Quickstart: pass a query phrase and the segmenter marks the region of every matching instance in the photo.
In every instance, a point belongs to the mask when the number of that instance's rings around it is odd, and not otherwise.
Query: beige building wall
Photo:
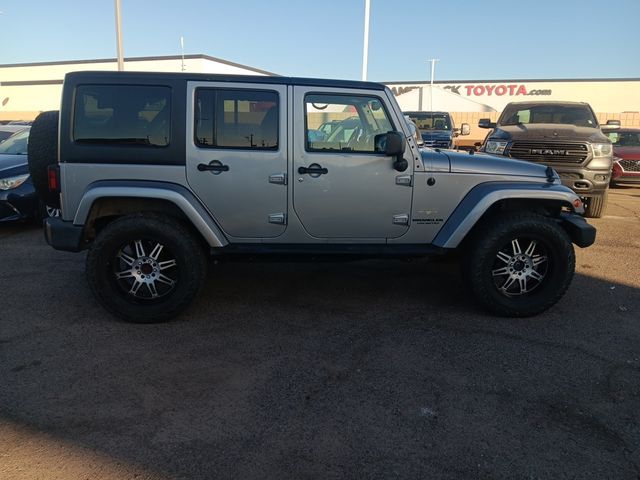
[[[105,59],[73,62],[60,62],[8,65],[0,65],[0,120],[32,120],[42,111],[59,109],[62,90],[62,82],[66,73],[83,70],[104,71],[117,71],[117,59]],[[273,75],[272,73],[250,67],[203,55],[186,55],[184,59],[184,68],[181,56],[161,57],[146,57],[125,59],[124,67],[125,71],[165,72],[180,72],[252,75]]]
[[[589,103],[595,112],[640,112],[640,79],[623,79],[577,80],[520,80],[457,82],[436,81],[435,86],[458,97],[485,105],[499,112],[503,110],[507,103],[519,101],[572,101]],[[428,86],[428,82],[404,83],[389,82],[385,84],[390,87],[399,99],[406,95],[410,95],[413,90]],[[454,107],[447,111],[457,111]]]

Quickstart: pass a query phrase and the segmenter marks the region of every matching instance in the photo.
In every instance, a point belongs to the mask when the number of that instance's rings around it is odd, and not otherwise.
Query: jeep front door
[[[383,134],[393,130],[402,131],[399,118],[392,118],[392,110],[385,105],[383,90],[374,96],[370,91],[353,90],[347,94],[343,90],[323,89],[321,93],[314,87],[296,87],[294,93],[294,154],[292,175],[293,203],[295,212],[308,233],[316,238],[341,239],[376,239],[395,238],[404,234],[409,227],[412,196],[412,162],[408,151],[406,155],[409,167],[403,172],[394,169],[394,159],[384,154]]]
[[[187,114],[187,180],[192,189],[210,211],[222,229],[228,236],[238,238],[273,238],[283,233],[286,227],[287,207],[287,142],[286,130],[287,94],[286,87],[282,85],[205,82],[189,82],[187,90],[188,105]]]

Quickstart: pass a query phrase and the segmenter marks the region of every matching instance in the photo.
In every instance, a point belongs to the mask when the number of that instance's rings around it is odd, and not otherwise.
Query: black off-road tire
[[[47,205],[58,208],[60,207],[59,194],[49,191],[47,167],[56,164],[58,160],[58,125],[59,111],[47,111],[38,115],[31,127],[29,135],[28,150],[28,165],[33,184],[38,195],[42,202]]]
[[[100,231],[87,254],[86,265],[86,275],[90,288],[97,299],[108,311],[129,322],[138,323],[157,323],[172,319],[181,313],[199,293],[207,272],[207,257],[201,244],[188,227],[172,217],[152,212],[143,212],[124,216],[111,222]],[[157,292],[163,286],[170,290],[159,298],[138,298],[136,293],[152,295],[152,288],[142,282],[134,294],[126,290],[129,286],[141,282],[140,273],[146,273],[134,263],[131,267],[133,276],[137,273],[138,277],[116,279],[117,273],[130,268],[117,253],[127,251],[137,241],[141,241],[146,257],[137,254],[137,244],[135,252],[131,257],[144,258],[149,262],[147,276],[154,275],[152,268],[154,251],[149,250],[158,243],[164,247],[159,254],[165,257],[156,258],[159,276],[162,269],[163,258],[175,259],[176,266],[168,269],[172,271],[166,275],[175,280],[174,287],[168,287],[158,279]]]
[[[587,205],[585,211],[585,217],[590,218],[601,218],[604,214],[608,201],[608,189],[603,194],[596,196],[588,198]]]
[[[528,317],[542,313],[559,301],[568,289],[575,271],[575,253],[569,236],[553,219],[533,213],[523,212],[497,216],[487,220],[473,235],[467,245],[467,250],[463,259],[463,275],[465,283],[479,304],[489,311],[500,316],[517,317]],[[525,250],[534,241],[537,252],[545,252],[547,260],[540,262],[538,268],[544,268],[544,275],[541,281],[532,280],[533,288],[528,292],[509,296],[501,291],[502,280],[510,277],[493,275],[501,268],[511,268],[507,262],[498,256],[515,247],[511,241],[518,238],[523,245],[518,249]]]

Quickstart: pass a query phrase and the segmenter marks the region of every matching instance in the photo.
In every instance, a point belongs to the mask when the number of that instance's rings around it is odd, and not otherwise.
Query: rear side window
[[[76,94],[73,128],[73,137],[76,142],[116,145],[132,145],[162,147],[169,146],[171,109],[170,101],[171,89],[163,86],[123,85],[85,85],[77,87]]]
[[[195,118],[195,141],[198,146],[208,148],[254,149],[259,150],[278,150],[279,105],[277,92],[268,91],[235,90],[215,89],[198,89],[196,93]]]

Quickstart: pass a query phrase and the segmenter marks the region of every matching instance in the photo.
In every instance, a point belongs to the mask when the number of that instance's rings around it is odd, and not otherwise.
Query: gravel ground
[[[455,265],[435,262],[366,261],[343,264],[225,264],[214,267],[203,294],[182,319],[163,325],[128,325],[109,316],[92,299],[84,279],[84,255],[54,251],[44,244],[40,229],[25,225],[0,225],[0,479],[305,479],[309,478],[426,479],[516,478],[531,479],[590,478],[638,479],[640,467],[640,189],[624,188],[612,191],[607,217],[592,222],[598,229],[597,245],[577,252],[577,274],[566,297],[546,314],[527,320],[494,318],[478,310],[465,295]]]

